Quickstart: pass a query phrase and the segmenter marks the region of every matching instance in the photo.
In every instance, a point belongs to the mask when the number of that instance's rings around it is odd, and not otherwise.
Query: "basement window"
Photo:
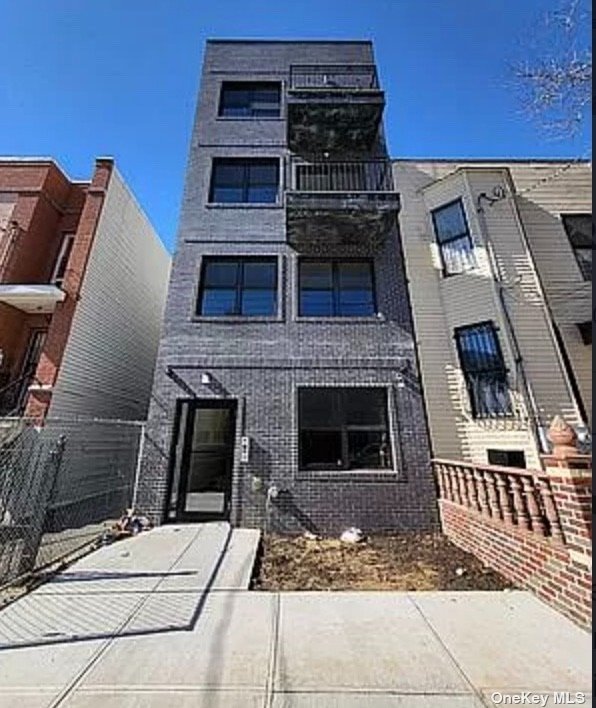
[[[300,260],[299,265],[299,315],[303,317],[362,317],[373,316],[376,310],[372,262],[367,260],[335,260],[331,261],[313,260]]]
[[[473,417],[478,419],[485,418],[506,417],[512,415],[512,405],[507,378],[507,371],[494,324],[490,321],[469,326],[457,328],[455,332],[456,345],[470,400]]]
[[[432,217],[435,233],[440,252],[444,275],[451,275],[464,272],[476,266],[474,255],[473,242],[469,230],[462,200],[460,199],[433,210]]]
[[[384,388],[348,387],[334,388],[328,387],[300,388],[298,397],[299,417],[299,446],[300,468],[304,470],[326,470],[391,469],[387,405],[387,392]]]
[[[252,317],[274,317],[277,311],[277,258],[229,257],[207,257],[203,259],[198,308],[198,314],[202,316],[221,317],[229,316]]]
[[[234,118],[264,118],[279,117],[281,101],[281,87],[279,82],[233,82],[223,81],[221,90],[218,116]]]
[[[574,252],[576,260],[584,280],[588,281],[592,280],[593,227],[591,214],[570,214],[566,215],[561,215],[562,222]]]
[[[264,204],[276,203],[278,194],[279,176],[279,160],[274,158],[253,159],[235,158],[214,158],[213,165],[209,198],[210,203],[241,203]]]
[[[526,468],[526,464],[525,455],[523,450],[487,449],[488,464],[493,465],[507,467]]]

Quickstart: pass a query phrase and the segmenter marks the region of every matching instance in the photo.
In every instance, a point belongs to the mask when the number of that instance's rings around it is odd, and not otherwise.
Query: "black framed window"
[[[577,324],[578,329],[583,343],[587,345],[592,345],[592,321],[586,321]]]
[[[213,203],[275,203],[277,199],[279,182],[279,160],[267,158],[214,158],[213,163],[209,200]]]
[[[592,218],[592,214],[569,214],[567,215],[561,215],[563,225],[573,249],[576,259],[584,280],[591,281],[592,277],[593,228]]]
[[[298,398],[299,414],[299,441],[300,469],[331,469],[354,470],[361,469],[390,469],[392,465],[389,439],[387,405],[387,391],[383,388],[349,387],[335,388],[299,388]]]
[[[487,449],[488,463],[492,465],[508,467],[526,468],[526,464],[525,455],[523,450]]]
[[[277,312],[277,261],[274,257],[268,258],[246,257],[207,257],[203,259],[199,299],[197,311],[199,315],[216,317],[223,316],[275,316]]]
[[[374,315],[376,310],[373,271],[373,263],[368,260],[300,260],[299,265],[299,315],[307,317],[349,317]]]
[[[455,329],[455,336],[458,354],[470,399],[473,417],[480,418],[504,417],[512,414],[512,403],[507,378],[507,371],[495,328],[492,321]]]
[[[469,230],[462,200],[459,199],[431,211],[435,234],[440,251],[444,274],[448,275],[460,273],[476,266],[474,255],[473,242]]]
[[[281,95],[281,84],[277,82],[232,82],[224,81],[221,88],[219,108],[219,116],[241,118],[247,117],[251,118],[280,117]]]

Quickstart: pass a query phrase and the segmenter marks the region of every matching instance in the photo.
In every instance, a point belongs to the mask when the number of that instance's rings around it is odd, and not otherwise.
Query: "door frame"
[[[231,513],[231,498],[236,442],[236,431],[238,407],[238,399],[188,398],[180,398],[175,401],[174,422],[169,454],[167,494],[163,517],[164,523],[177,523],[222,520],[229,520]],[[231,413],[230,450],[224,495],[224,512],[189,512],[184,510],[188,480],[188,474],[183,474],[183,468],[188,460],[193,427],[189,422],[194,421],[195,410],[202,408],[209,409],[229,409]],[[175,483],[176,449],[180,433],[185,437],[182,443],[180,466],[180,475],[177,483],[175,513],[174,519],[169,517],[170,506]],[[181,431],[182,408],[186,403],[190,408],[186,419],[185,430]]]

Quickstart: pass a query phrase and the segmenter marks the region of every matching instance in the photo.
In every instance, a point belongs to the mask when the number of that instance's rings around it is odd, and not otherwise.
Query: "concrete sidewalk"
[[[525,592],[333,593],[264,593],[247,591],[259,532],[229,529],[224,523],[163,528],[91,553],[62,575],[0,612],[0,706],[85,708],[240,707],[344,707],[463,708],[492,705],[491,693],[589,691],[591,685],[590,636]]]

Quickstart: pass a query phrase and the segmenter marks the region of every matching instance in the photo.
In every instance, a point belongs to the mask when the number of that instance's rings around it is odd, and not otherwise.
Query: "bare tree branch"
[[[577,134],[590,111],[592,76],[592,53],[589,38],[583,30],[590,25],[590,14],[580,6],[580,0],[572,0],[564,8],[550,13],[546,16],[543,28],[539,28],[534,38],[537,45],[532,57],[511,68],[522,109],[528,117],[537,122],[547,135],[556,138],[566,138]],[[540,30],[544,30],[544,37],[540,38]]]

